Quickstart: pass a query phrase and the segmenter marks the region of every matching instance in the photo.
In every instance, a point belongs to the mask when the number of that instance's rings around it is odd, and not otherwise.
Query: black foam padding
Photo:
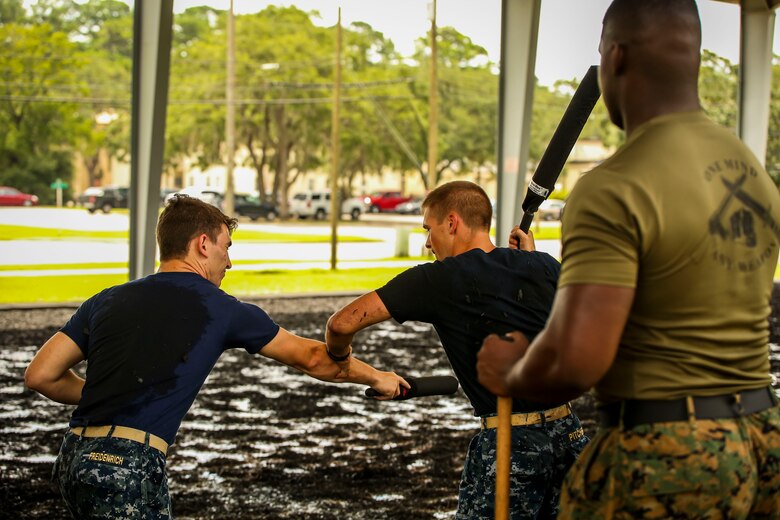
[[[416,378],[408,377],[403,377],[410,385],[410,389],[401,386],[401,393],[392,400],[405,400],[418,397],[437,395],[450,395],[455,393],[458,388],[458,382],[456,378],[452,376],[429,376]],[[376,397],[381,395],[372,388],[368,388],[365,392],[366,397]]]
[[[524,214],[520,226],[524,232],[528,232],[534,214],[542,203],[554,189],[557,180],[570,153],[600,96],[600,89],[598,83],[598,66],[591,66],[586,73],[573,96],[546,149],[537,166],[522,204]]]

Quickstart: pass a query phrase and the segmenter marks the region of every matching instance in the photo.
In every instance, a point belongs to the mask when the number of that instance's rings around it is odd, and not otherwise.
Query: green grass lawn
[[[223,281],[222,289],[231,294],[239,297],[287,294],[316,294],[333,292],[370,291],[383,285],[406,268],[391,268],[344,269],[335,271],[315,269],[307,270],[293,270],[233,271],[228,273]],[[0,277],[0,304],[81,302],[104,289],[127,281],[127,274],[112,274],[110,275],[72,275],[35,277]]]
[[[0,265],[0,272],[5,271],[21,271],[44,270],[78,270],[89,269],[128,268],[128,262],[109,262],[99,263],[66,264],[22,264]]]
[[[66,230],[14,225],[0,224],[0,240],[58,239],[100,240],[113,239],[127,241],[128,237],[128,231],[96,231]],[[288,233],[275,233],[252,230],[244,230],[240,228],[233,233],[233,240],[249,242],[286,243],[330,243],[330,235],[311,235]],[[339,242],[374,242],[378,240],[346,235],[339,235]]]
[[[222,289],[236,296],[258,296],[288,294],[317,294],[333,292],[368,291],[378,288],[405,269],[401,267],[356,269],[343,269],[335,271],[315,269],[307,270],[286,270],[281,268],[284,264],[280,262],[280,269],[257,271],[230,271],[223,281]],[[0,277],[0,304],[81,302],[105,288],[126,282],[127,274],[112,274],[110,275],[75,275],[49,276],[37,278],[29,277]],[[780,278],[780,266],[775,272],[775,279]]]
[[[0,240],[72,239],[93,239],[97,240],[116,239],[128,240],[128,231],[90,231],[44,228],[27,226],[0,224]]]

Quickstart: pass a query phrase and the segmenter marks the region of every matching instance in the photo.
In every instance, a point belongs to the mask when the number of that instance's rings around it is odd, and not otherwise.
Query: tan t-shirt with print
[[[780,240],[780,196],[770,177],[746,146],[729,131],[711,122],[701,111],[660,116],[640,126],[613,156],[582,177],[570,195],[563,220],[561,287],[576,284],[598,284],[636,288],[635,298],[614,364],[595,389],[597,398],[606,402],[623,399],[668,399],[691,395],[714,395],[769,385],[768,332],[769,305]]]

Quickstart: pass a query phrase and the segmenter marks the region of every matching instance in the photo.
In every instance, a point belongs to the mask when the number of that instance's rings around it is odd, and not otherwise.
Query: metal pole
[[[62,192],[63,184],[60,178],[57,178],[55,185],[56,185],[56,207],[61,209],[62,205]]]
[[[334,90],[334,99],[332,111],[332,132],[331,136],[332,156],[330,183],[331,201],[330,211],[331,227],[331,252],[330,265],[332,271],[337,269],[337,231],[340,214],[340,193],[338,187],[339,158],[340,148],[339,122],[341,79],[341,10],[339,6],[336,36],[336,56]]]
[[[428,157],[428,170],[427,172],[428,190],[435,188],[437,181],[436,166],[438,158],[438,98],[437,75],[437,46],[436,39],[437,35],[436,18],[436,0],[432,0],[430,43],[431,52],[430,61],[429,107]]]
[[[230,0],[227,16],[227,65],[226,96],[226,125],[225,129],[227,162],[226,167],[226,179],[224,205],[223,212],[231,217],[234,212],[234,184],[233,179],[235,163],[235,106],[234,102],[235,86],[235,37],[233,0]]]
[[[508,397],[497,397],[498,423],[496,441],[496,479],[495,502],[495,520],[509,520],[510,492],[511,454],[511,427],[512,399]]]
[[[133,50],[133,69],[130,148],[131,152],[130,208],[129,280],[137,279],[153,273],[155,269],[155,230],[159,214],[160,184],[164,151],[173,14],[173,0],[163,0],[155,2],[135,0],[134,7]]]

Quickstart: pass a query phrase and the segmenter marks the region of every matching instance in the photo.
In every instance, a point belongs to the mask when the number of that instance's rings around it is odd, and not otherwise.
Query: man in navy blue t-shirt
[[[279,327],[261,308],[235,299],[218,288],[231,265],[228,251],[237,221],[222,214],[217,208],[193,198],[178,195],[169,202],[158,221],[157,234],[161,263],[158,273],[105,290],[85,301],[65,326],[43,345],[24,374],[27,386],[58,402],[76,405],[53,472],[68,508],[75,518],[171,518],[171,510],[165,471],[165,457],[182,420],[220,355],[227,349],[241,348],[252,354],[259,353],[324,381],[366,384],[378,391],[385,400],[400,393],[399,385],[409,385],[392,372],[381,372],[350,356],[351,350],[335,355],[321,342],[299,337]],[[70,369],[83,360],[88,362],[85,380]]]
[[[423,226],[428,232],[426,246],[433,251],[437,261],[416,266],[400,274],[383,287],[362,296],[333,315],[328,322],[325,341],[332,353],[346,352],[356,331],[391,318],[401,323],[411,320],[433,324],[454,372],[482,425],[482,430],[471,440],[460,486],[457,519],[494,518],[496,411],[496,397],[477,381],[476,357],[484,338],[490,334],[508,334],[514,330],[514,342],[507,342],[508,348],[522,349],[543,329],[553,302],[560,264],[547,253],[495,247],[488,235],[493,214],[489,198],[479,186],[467,181],[455,181],[443,185],[430,192],[423,203]],[[578,419],[565,402],[543,404],[539,402],[518,399],[513,402],[511,505],[511,518],[554,518],[563,476],[587,441]]]

